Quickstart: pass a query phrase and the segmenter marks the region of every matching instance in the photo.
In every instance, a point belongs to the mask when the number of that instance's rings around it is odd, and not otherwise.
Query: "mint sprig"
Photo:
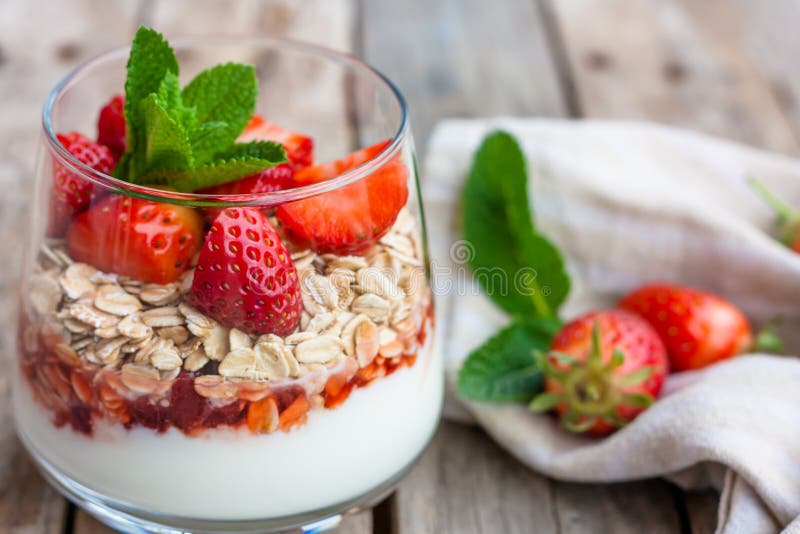
[[[459,371],[458,394],[471,400],[486,402],[527,402],[542,389],[543,372],[535,356],[536,351],[546,352],[553,336],[561,323],[551,319],[539,319],[528,323],[516,322],[505,328],[489,339],[479,348],[472,352]]]
[[[511,315],[520,318],[554,317],[569,292],[570,282],[564,268],[563,260],[557,248],[535,228],[528,198],[528,182],[524,156],[515,139],[508,133],[496,131],[486,137],[477,152],[462,194],[463,224],[463,238],[473,246],[474,254],[470,260],[470,265],[484,290],[495,303]],[[499,282],[494,273],[501,273],[503,283]]]
[[[528,197],[528,178],[524,156],[516,140],[508,133],[498,131],[488,134],[477,151],[462,194],[463,238],[471,244],[474,252],[469,261],[473,273],[490,299],[514,318],[514,322],[489,339],[467,357],[459,373],[458,394],[468,399],[487,402],[528,402],[543,388],[542,366],[534,354],[546,352],[559,326],[558,311],[569,291],[570,283],[560,251],[535,227]]]
[[[163,169],[154,174],[152,184],[167,184],[182,192],[187,192],[217,184],[225,183],[259,172],[265,168],[265,161],[273,161],[278,162],[286,156],[282,146],[276,143],[257,141],[250,143],[235,144],[227,151],[218,154],[218,158],[210,162],[187,169]]]
[[[143,27],[135,34],[127,67],[125,114],[127,129],[127,148],[114,170],[115,176],[133,183],[169,186],[179,191],[187,192],[233,181],[287,161],[285,151],[279,143],[261,141],[250,143],[235,143],[254,113],[258,86],[254,68],[248,65],[226,63],[203,71],[181,90],[178,77],[179,69],[174,51],[159,32]]]

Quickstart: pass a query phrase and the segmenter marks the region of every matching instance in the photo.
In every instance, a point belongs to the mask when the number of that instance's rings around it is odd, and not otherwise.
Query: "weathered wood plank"
[[[368,510],[351,516],[346,516],[336,530],[337,534],[371,534],[373,531],[373,519],[371,511]]]
[[[800,4],[793,0],[772,0],[767,3],[756,0],[736,0],[730,3],[716,1],[711,3],[718,9],[727,9],[730,17],[735,17],[734,21],[730,23],[740,46],[747,50],[751,62],[768,82],[773,93],[780,107],[788,117],[796,139],[800,137],[800,76],[795,65],[800,54],[800,42],[797,38],[796,22],[800,17]],[[702,6],[691,6],[694,10]]]
[[[2,460],[4,464],[0,477],[0,531],[16,534],[55,534],[61,532],[66,510],[66,504],[63,498],[42,479],[21,446],[13,436],[5,436],[2,445]],[[10,416],[4,413],[4,421],[9,421]]]
[[[115,532],[113,529],[101,523],[93,517],[81,509],[79,508],[75,510],[74,521],[72,527],[72,534],[111,534]]]
[[[54,3],[44,0],[6,0],[0,13],[0,98],[8,104],[3,112],[3,126],[0,130],[0,188],[4,192],[0,200],[0,241],[7,250],[19,248],[28,223],[27,199],[40,137],[40,116],[45,97],[55,83],[79,62],[106,49],[122,45],[134,27],[140,1],[77,0],[69,3]],[[40,534],[62,532],[66,508],[66,502],[40,478],[13,434],[8,393],[10,388],[11,375],[4,373],[0,376],[0,419],[3,423],[0,433],[0,532]],[[20,255],[3,253],[0,257],[0,313],[0,355],[7,360],[13,358],[14,332],[20,264]]]
[[[444,0],[436,2],[417,0],[400,2],[389,0],[371,0],[363,3],[362,42],[361,50],[365,59],[381,70],[398,85],[409,103],[413,130],[417,139],[417,146],[422,156],[432,127],[441,118],[451,116],[467,117],[503,114],[557,116],[563,115],[566,110],[539,13],[534,2],[527,0],[504,1],[502,7],[492,6],[481,0]]]
[[[666,482],[654,480],[634,483],[598,485],[554,483],[555,512],[558,516],[559,528],[558,532],[565,534],[580,534],[588,532],[623,534],[636,534],[641,533],[666,534],[680,532],[679,518],[672,505],[673,501],[670,487]]]
[[[464,534],[501,532],[508,533],[528,533],[534,524],[538,533],[556,532],[557,524],[551,509],[553,505],[550,485],[547,479],[520,465],[477,428],[444,421],[429,449],[397,491],[398,524],[400,534],[453,533]]]
[[[565,46],[581,112],[584,116],[653,120],[691,128],[781,151],[795,153],[798,149],[794,134],[773,92],[739,43],[736,17],[730,3],[723,0],[696,2],[690,1],[567,0],[547,2],[553,12]],[[771,12],[763,2],[751,2],[766,12]]]

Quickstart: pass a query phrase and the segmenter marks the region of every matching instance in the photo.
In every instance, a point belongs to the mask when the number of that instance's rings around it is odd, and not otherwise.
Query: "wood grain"
[[[750,0],[735,0],[722,6],[716,6],[722,2],[717,1],[711,3],[719,9],[726,9],[730,11],[729,17],[736,17],[733,23],[738,45],[748,53],[750,61],[769,85],[782,111],[786,114],[796,139],[800,139],[800,72],[793,66],[800,55],[800,42],[797,38],[795,22],[800,19],[800,3],[793,0],[770,0],[767,9],[764,3]]]
[[[445,422],[441,426],[431,446],[418,465],[400,486],[397,493],[398,524],[400,533],[448,533],[469,534],[503,532],[511,534],[531,532],[531,526],[536,525],[537,532],[557,532],[557,521],[553,514],[552,494],[549,481],[513,460],[478,428]]]
[[[622,534],[636,534],[645,532],[655,534],[668,534],[680,531],[679,517],[674,508],[670,486],[666,482],[654,480],[634,483],[600,485],[555,483],[554,498],[560,528],[556,531],[565,534],[581,534],[587,532]]]
[[[339,526],[335,531],[339,534],[371,534],[373,531],[373,517],[371,511],[368,510],[357,514],[345,517]]]
[[[774,94],[741,44],[741,25],[730,3],[723,0],[695,1],[559,0],[546,3],[555,15],[566,52],[581,112],[587,117],[611,117],[619,119],[648,119],[703,131],[789,153],[795,153],[798,149],[793,131]],[[753,1],[751,5],[763,9],[766,4]]]
[[[363,2],[361,49],[364,57],[396,83],[408,101],[413,129],[421,158],[431,130],[437,121],[448,116],[471,117],[503,114],[561,116],[566,109],[540,15],[534,2],[527,0],[505,0],[501,8],[491,7],[483,0],[443,0],[434,2],[423,0],[370,0]]]

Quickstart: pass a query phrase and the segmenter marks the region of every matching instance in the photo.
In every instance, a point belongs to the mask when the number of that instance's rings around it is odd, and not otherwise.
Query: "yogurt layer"
[[[404,469],[422,451],[434,431],[440,414],[443,390],[441,356],[431,343],[418,354],[417,363],[353,392],[348,400],[336,409],[312,411],[306,425],[286,433],[255,435],[244,430],[212,429],[192,438],[174,429],[161,434],[139,427],[127,430],[119,425],[97,420],[93,437],[52,425],[52,415],[34,400],[27,382],[19,375],[14,390],[14,411],[18,430],[41,456],[56,469],[86,487],[112,499],[152,512],[209,520],[243,520],[276,518],[311,511],[352,499],[370,491]]]

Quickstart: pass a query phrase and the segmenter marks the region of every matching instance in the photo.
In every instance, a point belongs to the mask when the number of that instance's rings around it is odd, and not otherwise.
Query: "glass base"
[[[325,508],[302,514],[262,520],[228,521],[200,520],[150,513],[118,501],[104,497],[60,472],[40,455],[19,429],[17,434],[37,467],[50,484],[68,499],[103,523],[123,533],[182,534],[202,534],[225,533],[255,534],[276,533],[308,534],[326,532],[336,528],[344,516],[371,508],[388,496],[424,453],[428,445],[404,468],[388,481],[357,497]]]

